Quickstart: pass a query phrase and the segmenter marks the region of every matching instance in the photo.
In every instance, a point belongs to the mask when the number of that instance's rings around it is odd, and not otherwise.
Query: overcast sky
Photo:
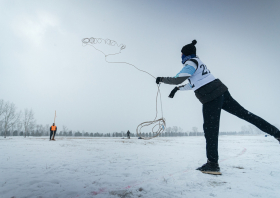
[[[154,119],[155,113],[155,100],[157,87],[153,78],[127,65],[106,63],[102,54],[89,46],[83,46],[81,40],[87,37],[110,39],[127,45],[120,55],[109,57],[109,61],[125,61],[131,63],[155,76],[175,76],[181,69],[181,48],[195,39],[197,40],[197,54],[214,76],[227,85],[231,94],[242,106],[273,124],[280,124],[280,106],[279,102],[280,66],[278,59],[280,54],[280,1],[196,1],[152,0],[130,1],[126,0],[98,1],[49,1],[24,1],[0,0],[0,7],[0,87],[1,99],[15,103],[18,109],[33,108],[38,124],[52,124],[55,109],[57,113],[57,125],[59,131],[64,125],[73,130],[96,132],[134,131],[139,123]],[[168,126],[178,126],[189,132],[195,125],[201,132],[203,123],[202,106],[192,91],[178,92],[173,99],[167,98],[174,86],[161,84],[164,116]],[[249,125],[244,121],[222,111],[220,131],[240,131],[242,125]],[[97,47],[108,52],[117,52],[119,48],[98,44]]]

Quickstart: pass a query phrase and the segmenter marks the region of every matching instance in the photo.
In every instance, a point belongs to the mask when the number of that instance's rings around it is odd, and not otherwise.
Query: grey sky
[[[280,123],[279,114],[280,110],[279,99],[280,69],[278,61],[280,45],[280,16],[279,12],[280,1],[113,1],[37,1],[0,1],[0,20],[1,24],[0,41],[0,87],[1,99],[15,103],[18,109],[33,108],[38,124],[52,124],[54,111],[57,110],[57,125],[61,129],[63,124],[73,130],[83,130],[91,132],[109,132],[130,130],[134,132],[139,123],[153,119],[155,115],[155,99],[157,88],[153,78],[126,65],[106,63],[102,54],[88,46],[83,47],[81,41],[84,37],[108,38],[128,46],[120,55],[108,58],[112,61],[125,61],[131,63],[155,76],[175,76],[182,68],[180,56],[181,47],[195,39],[197,40],[197,53],[213,74],[228,86],[231,94],[242,106],[273,124]],[[181,126],[186,132],[196,125],[201,132],[203,123],[202,106],[192,91],[178,92],[173,100],[167,97],[174,86],[162,84],[161,88],[164,114],[168,126]],[[223,111],[221,119],[220,131],[238,131],[242,125],[249,124]],[[100,43],[100,49],[110,52],[119,50]]]

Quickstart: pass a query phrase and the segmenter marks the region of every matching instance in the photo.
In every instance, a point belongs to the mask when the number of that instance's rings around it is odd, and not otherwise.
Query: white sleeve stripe
[[[180,86],[179,89],[181,91],[192,90],[192,88],[190,84],[189,83],[183,86]]]
[[[195,68],[195,71],[197,69],[197,65],[193,62],[188,60],[188,61],[185,62],[185,65],[189,65]]]

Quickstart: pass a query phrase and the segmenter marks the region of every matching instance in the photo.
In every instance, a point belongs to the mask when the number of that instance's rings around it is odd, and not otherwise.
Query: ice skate
[[[220,170],[219,165],[218,163],[214,163],[209,161],[206,161],[208,162],[195,170],[198,170],[202,172],[202,173],[216,175],[221,175],[221,174]]]

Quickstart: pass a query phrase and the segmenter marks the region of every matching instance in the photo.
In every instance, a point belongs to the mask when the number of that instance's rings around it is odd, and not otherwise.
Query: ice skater
[[[176,87],[170,93],[169,97],[173,98],[175,94],[178,90],[182,91],[187,90],[194,90],[196,96],[202,104],[203,116],[204,122],[203,126],[206,143],[207,163],[198,168],[199,171],[209,174],[220,175],[220,168],[218,162],[218,140],[220,116],[222,109],[254,125],[261,130],[274,137],[280,142],[280,132],[276,127],[245,109],[236,101],[232,97],[229,92],[227,87],[218,79],[217,80],[206,66],[199,58],[196,54],[196,46],[197,41],[193,40],[190,44],[184,46],[181,51],[182,53],[181,57],[182,59],[183,69],[174,77],[157,77],[156,82],[157,84],[162,83],[174,85],[178,85],[187,80],[190,82],[188,84]]]
[[[53,124],[50,128],[50,140],[56,140],[54,139],[57,129],[57,125],[56,127],[54,122]],[[53,136],[53,137],[52,138],[52,136]]]

